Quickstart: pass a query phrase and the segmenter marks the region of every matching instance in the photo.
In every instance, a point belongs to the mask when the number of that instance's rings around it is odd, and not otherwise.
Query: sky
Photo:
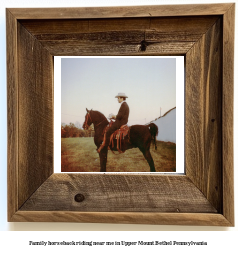
[[[121,57],[117,58],[113,57],[106,58],[96,57],[78,57],[76,58],[61,58],[61,123],[69,124],[70,122],[75,123],[79,123],[82,127],[87,109],[85,108],[99,111],[107,117],[110,113],[117,114],[119,109],[120,105],[115,97],[118,93],[124,93],[128,96],[127,100],[130,110],[128,125],[141,124],[145,124],[160,116],[160,107],[162,115],[172,108],[176,106],[176,58],[140,57]]]

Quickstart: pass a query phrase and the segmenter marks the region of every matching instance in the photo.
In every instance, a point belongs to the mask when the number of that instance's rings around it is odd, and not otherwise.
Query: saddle
[[[119,153],[124,153],[125,151],[125,149],[123,147],[123,142],[127,137],[129,140],[129,131],[130,129],[128,125],[123,125],[119,128],[121,129],[116,130],[110,137],[109,150],[110,148],[111,152],[114,147],[114,140],[116,140],[117,145],[117,149]],[[111,121],[104,131],[104,138],[103,143],[105,143],[106,133],[106,132],[108,129],[114,123]]]

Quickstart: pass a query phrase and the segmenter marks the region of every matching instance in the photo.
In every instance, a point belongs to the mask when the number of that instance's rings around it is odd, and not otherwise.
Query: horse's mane
[[[105,115],[98,111],[91,110],[91,113],[92,111],[95,116],[95,114],[99,115],[97,117],[101,118],[99,119],[102,120],[106,119],[107,120],[106,116],[105,118]]]

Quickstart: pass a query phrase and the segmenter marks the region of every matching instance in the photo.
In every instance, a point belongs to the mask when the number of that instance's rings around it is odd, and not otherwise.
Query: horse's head
[[[90,113],[91,115],[92,109],[91,111],[86,108],[87,114],[86,112],[85,119],[85,120],[83,124],[83,129],[86,129],[87,130],[90,126],[92,123],[92,119]]]

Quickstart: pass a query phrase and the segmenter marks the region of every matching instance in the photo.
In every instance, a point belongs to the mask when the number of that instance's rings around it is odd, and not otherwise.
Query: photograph
[[[176,57],[86,57],[68,58],[61,58],[61,172],[176,172]]]

